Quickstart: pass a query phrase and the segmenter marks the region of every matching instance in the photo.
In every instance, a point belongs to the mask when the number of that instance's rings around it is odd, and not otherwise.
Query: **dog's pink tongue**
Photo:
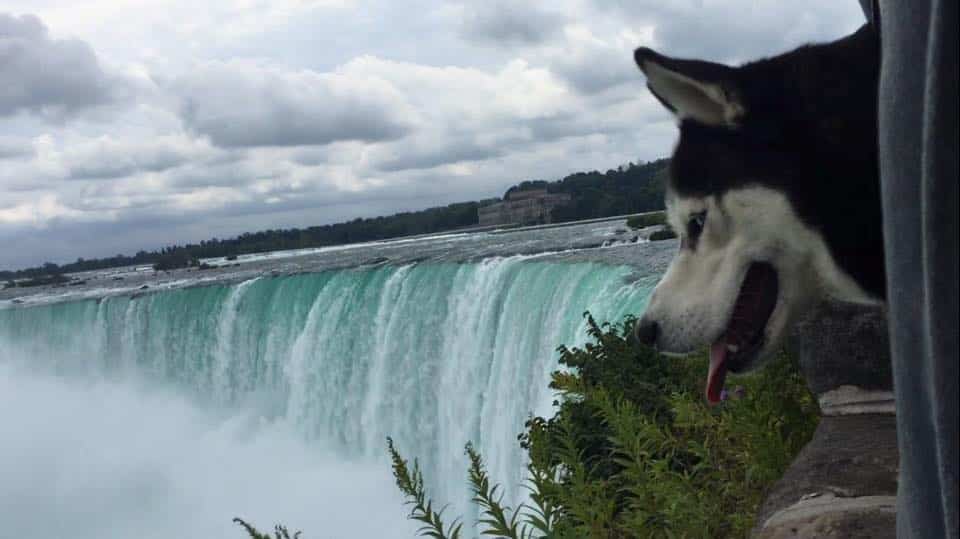
[[[721,338],[712,345],[710,351],[710,362],[708,376],[706,386],[706,396],[709,404],[714,405],[721,402],[721,397],[727,370],[726,364],[727,352],[727,347],[725,339]]]

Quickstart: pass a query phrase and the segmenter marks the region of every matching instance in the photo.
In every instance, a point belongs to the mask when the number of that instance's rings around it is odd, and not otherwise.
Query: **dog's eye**
[[[702,232],[705,224],[707,213],[706,211],[691,214],[687,226],[687,235],[691,241],[695,242],[698,239]]]

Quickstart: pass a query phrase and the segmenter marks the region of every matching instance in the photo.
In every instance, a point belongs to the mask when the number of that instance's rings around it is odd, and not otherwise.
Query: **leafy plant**
[[[407,499],[406,504],[411,506],[409,518],[420,522],[424,525],[417,532],[422,536],[438,539],[457,539],[461,536],[462,522],[458,517],[448,526],[443,523],[443,514],[445,507],[437,511],[433,508],[433,502],[428,498],[418,461],[414,460],[412,468],[396,449],[393,440],[388,437],[387,441],[388,451],[391,457],[393,473],[397,486]]]
[[[586,313],[590,341],[581,348],[559,347],[562,370],[554,373],[550,387],[558,392],[557,411],[552,418],[532,417],[520,439],[531,460],[528,467],[530,502],[513,509],[503,506],[498,486],[492,486],[479,454],[468,444],[469,478],[481,514],[477,530],[481,535],[516,539],[586,537],[602,539],[645,537],[745,537],[751,528],[756,510],[766,489],[775,481],[810,437],[818,421],[817,406],[791,358],[783,356],[755,375],[730,378],[743,398],[732,398],[717,407],[708,407],[701,397],[703,373],[708,369],[704,355],[687,361],[671,360],[634,344],[629,337],[636,319],[628,318],[617,325],[599,324]]]
[[[298,531],[291,536],[287,528],[282,525],[276,525],[274,529],[274,535],[272,536],[268,533],[261,533],[254,527],[242,519],[238,518],[234,518],[233,521],[243,527],[251,539],[299,539],[302,532]]]

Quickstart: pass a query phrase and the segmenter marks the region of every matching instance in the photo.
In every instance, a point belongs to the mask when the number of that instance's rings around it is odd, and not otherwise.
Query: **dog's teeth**
[[[727,350],[732,353],[737,353],[739,349],[739,346],[731,344],[727,344]]]

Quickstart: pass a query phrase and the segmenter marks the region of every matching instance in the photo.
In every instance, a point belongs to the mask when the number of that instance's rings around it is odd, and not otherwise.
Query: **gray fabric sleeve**
[[[882,60],[879,99],[879,140],[893,371],[897,409],[899,450],[901,455],[897,518],[898,538],[958,538],[958,239],[958,147],[957,0],[879,0]],[[860,0],[869,18],[877,16],[871,0]]]

